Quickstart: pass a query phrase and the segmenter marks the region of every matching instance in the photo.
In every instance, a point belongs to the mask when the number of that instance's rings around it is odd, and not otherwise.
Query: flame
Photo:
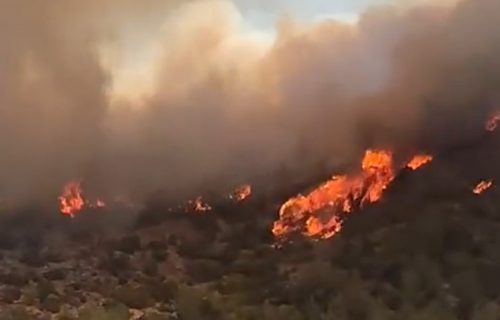
[[[71,216],[72,217],[83,209],[85,205],[85,202],[82,194],[81,181],[74,181],[67,183],[64,187],[62,194],[58,197],[60,204],[60,212],[65,215]]]
[[[237,202],[240,202],[248,198],[252,193],[252,187],[249,185],[242,185],[234,190],[234,192],[229,197]]]
[[[500,121],[500,113],[497,112],[493,114],[490,117],[487,121],[485,127],[486,130],[492,132],[496,130]]]
[[[98,199],[94,202],[85,199],[81,181],[71,181],[64,186],[62,194],[57,198],[59,199],[60,211],[63,214],[68,216],[73,217],[87,206],[93,208],[104,208],[106,204],[103,199]]]
[[[473,193],[477,195],[481,194],[493,186],[493,181],[491,180],[482,180],[484,181],[480,181],[473,189]]]
[[[307,196],[299,195],[290,199],[283,204],[279,211],[279,218],[273,225],[272,232],[277,237],[282,237],[294,232],[301,231],[305,236],[324,239],[330,238],[342,230],[342,217],[357,208],[361,208],[367,204],[379,201],[387,187],[395,179],[395,173],[392,152],[387,150],[367,150],[361,162],[361,171],[356,174],[335,176],[312,191]],[[407,163],[408,167],[415,170],[432,160],[432,156],[424,155],[417,155]]]
[[[433,157],[430,155],[416,155],[408,162],[407,167],[413,170],[416,170],[425,165],[429,163],[433,160]]]
[[[201,196],[200,196],[195,199],[196,200],[189,201],[189,203],[192,209],[193,210],[197,212],[206,212],[212,210],[212,208],[208,203],[204,202]]]

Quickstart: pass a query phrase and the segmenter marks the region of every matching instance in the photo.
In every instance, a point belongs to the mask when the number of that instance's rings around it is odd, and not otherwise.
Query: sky
[[[276,25],[283,16],[291,16],[295,20],[303,22],[316,22],[331,18],[348,23],[356,23],[360,15],[371,7],[392,4],[422,3],[436,0],[231,0],[238,14],[242,19],[238,21],[238,30],[247,37],[252,37],[264,43],[271,44],[276,36]],[[154,60],[155,47],[150,45],[156,43],[133,28],[139,36],[128,42],[131,47],[121,48],[123,61],[118,63],[117,69],[120,74],[115,76],[114,92],[125,92],[128,97],[132,96],[131,92],[137,92],[140,97],[146,90],[141,88],[150,86],[151,78],[150,74],[155,66],[144,62]],[[127,29],[127,38],[131,37],[128,29]],[[453,0],[440,0],[442,2]],[[139,46],[138,41],[143,41]],[[121,97],[121,93],[116,96]]]
[[[268,30],[272,29],[278,18],[283,14],[290,14],[301,20],[308,21],[314,21],[329,17],[333,17],[342,20],[350,21],[355,20],[355,17],[371,6],[390,3],[396,0],[276,0],[272,1],[266,0],[257,0],[253,1],[243,0],[234,0],[244,17],[246,23],[257,29],[264,30]]]

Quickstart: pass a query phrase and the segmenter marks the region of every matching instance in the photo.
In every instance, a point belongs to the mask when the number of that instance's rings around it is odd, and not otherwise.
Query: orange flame
[[[282,237],[298,231],[309,237],[327,239],[340,232],[342,225],[342,216],[351,212],[355,209],[380,200],[387,187],[395,178],[393,155],[391,151],[383,150],[367,150],[362,160],[360,174],[335,176],[306,195],[299,195],[286,201],[279,210],[279,219],[273,223],[272,233],[277,237]],[[415,157],[406,165],[414,170],[431,161],[433,157],[421,155]]]
[[[416,155],[411,159],[407,165],[407,168],[409,168],[413,170],[416,170],[425,165],[429,163],[433,160],[433,157],[429,155]]]
[[[85,202],[82,193],[81,182],[77,181],[72,181],[65,185],[62,195],[58,197],[60,204],[60,211],[62,214],[74,217],[75,214],[79,212],[84,208]]]
[[[83,190],[80,181],[71,181],[64,186],[62,194],[57,198],[59,199],[60,211],[63,214],[68,216],[73,217],[87,206],[91,208],[103,208],[107,205],[102,199],[98,199],[94,202],[85,199]]]
[[[234,192],[229,197],[237,202],[240,202],[248,198],[252,193],[252,187],[249,185],[243,185],[234,190]]]
[[[200,196],[193,200],[189,202],[189,203],[193,210],[197,212],[206,212],[212,210],[212,208],[208,203],[204,202],[201,196]]]
[[[473,189],[473,193],[477,195],[481,194],[493,186],[493,181],[491,180],[482,180],[484,181],[480,181]]]

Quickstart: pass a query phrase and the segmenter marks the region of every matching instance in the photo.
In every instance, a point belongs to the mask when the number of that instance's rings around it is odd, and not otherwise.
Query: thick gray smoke
[[[0,197],[22,201],[54,197],[67,180],[84,179],[94,192],[109,195],[125,193],[143,196],[160,191],[172,196],[195,193],[207,187],[222,188],[269,175],[284,168],[306,175],[320,163],[340,164],[353,162],[365,147],[388,146],[398,149],[440,149],[479,133],[485,118],[500,102],[500,2],[496,0],[465,0],[455,5],[437,7],[430,5],[374,8],[366,12],[355,26],[331,20],[308,25],[285,17],[277,26],[275,38],[255,36],[246,30],[235,6],[230,1],[159,1],[0,0]]]

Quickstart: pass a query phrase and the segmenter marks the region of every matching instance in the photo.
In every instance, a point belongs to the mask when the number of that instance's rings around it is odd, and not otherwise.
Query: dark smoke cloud
[[[241,17],[233,4],[225,1],[178,2],[174,1],[55,1],[0,0],[0,151],[0,193],[3,197],[24,200],[53,198],[67,179],[84,178],[91,189],[104,194],[126,193],[144,196],[161,190],[165,195],[180,196],[199,192],[209,186],[216,189],[259,178],[271,180],[269,175],[286,167],[298,175],[306,174],[325,161],[333,166],[354,161],[363,149],[370,146],[389,146],[403,150],[414,149],[438,150],[478,134],[488,113],[497,106],[500,80],[500,2],[496,0],[465,0],[454,6],[379,7],[367,11],[356,26],[330,21],[307,25],[286,17],[278,24],[276,38],[271,42],[250,36],[242,31]],[[134,82],[127,78],[127,63],[150,67]]]

